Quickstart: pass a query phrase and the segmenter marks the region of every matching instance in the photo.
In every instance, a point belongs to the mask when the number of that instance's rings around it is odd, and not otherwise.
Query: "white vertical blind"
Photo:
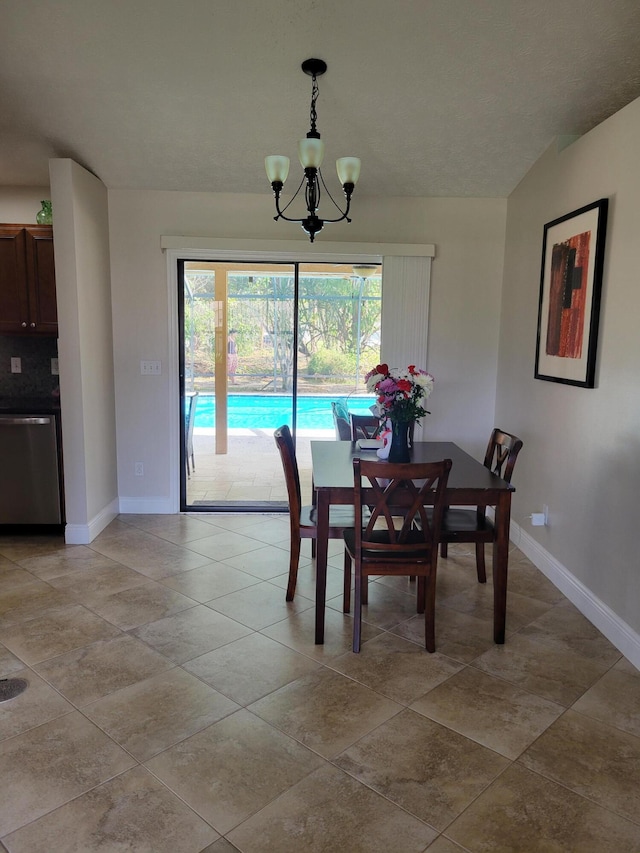
[[[390,367],[405,368],[411,363],[422,369],[428,369],[427,356],[431,257],[384,256],[383,260],[382,287],[381,357]],[[422,438],[422,431],[419,426],[416,430],[416,440]]]

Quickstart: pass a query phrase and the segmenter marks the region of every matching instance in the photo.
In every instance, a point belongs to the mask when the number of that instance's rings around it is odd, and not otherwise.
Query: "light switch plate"
[[[142,360],[140,363],[140,370],[142,375],[161,375],[161,361],[156,361]]]

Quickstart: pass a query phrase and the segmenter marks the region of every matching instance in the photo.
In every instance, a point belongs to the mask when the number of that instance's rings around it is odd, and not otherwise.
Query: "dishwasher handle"
[[[39,425],[47,425],[51,423],[51,417],[22,416],[18,417],[14,416],[0,416],[0,427],[5,426]]]

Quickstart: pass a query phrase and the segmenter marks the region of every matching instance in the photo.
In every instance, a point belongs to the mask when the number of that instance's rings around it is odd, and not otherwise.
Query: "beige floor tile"
[[[640,738],[569,710],[544,733],[518,760],[530,769],[546,776],[608,809],[638,823],[638,839],[640,843]]]
[[[492,621],[494,612],[493,591],[493,584],[477,584],[458,594],[439,600],[441,606],[455,610],[462,613],[471,614],[478,618]],[[509,629],[510,633],[517,631],[535,620],[548,611],[554,605],[508,590],[507,597],[507,609]]]
[[[157,580],[179,572],[183,572],[203,565],[208,561],[203,555],[183,546],[176,545],[146,532],[125,526],[125,530],[116,536],[98,537],[91,546],[94,550],[150,578]]]
[[[84,569],[92,569],[118,565],[113,561],[89,547],[84,545],[66,546],[63,550],[58,550],[48,553],[22,558],[19,563],[31,573],[43,580],[47,580]]]
[[[506,759],[454,732],[410,710],[404,711],[378,727],[336,758],[335,763],[351,775],[427,823],[441,831],[471,803],[510,764]]]
[[[124,635],[108,640],[100,641],[72,651],[35,666],[36,671],[77,707],[81,707],[122,688],[172,668],[174,664],[135,638]]]
[[[301,557],[297,577],[295,595],[299,594],[315,602],[316,594],[316,587],[315,566],[306,557]],[[326,593],[326,599],[330,600],[343,595],[343,586],[344,574],[342,568],[338,569],[328,564],[327,570]],[[279,587],[284,593],[288,584],[288,569],[285,573],[270,579],[270,583]]]
[[[268,582],[261,582],[213,600],[207,603],[208,607],[231,618],[252,629],[259,630],[284,620],[293,612],[298,612],[314,607],[314,601],[297,594],[292,602],[286,601],[281,589]]]
[[[9,561],[2,560],[0,563],[0,595],[4,596],[7,592],[33,583],[36,579],[34,575],[25,569]]]
[[[514,764],[445,831],[448,837],[474,853],[507,853],[511,851],[525,851],[529,853],[612,853],[637,853],[640,837],[638,825],[619,817],[555,783]]]
[[[377,636],[363,644],[360,654],[347,653],[333,660],[331,666],[353,679],[399,703],[407,705],[446,680],[459,671],[463,665],[438,653],[430,654],[419,646],[395,635],[385,633]]]
[[[127,850],[137,853],[200,853],[202,846],[217,837],[217,833],[142,767],[136,767],[99,786],[11,835],[6,839],[12,853],[49,853],[53,850],[92,853]]]
[[[403,707],[338,673],[323,668],[302,677],[249,706],[249,709],[265,720],[327,758],[337,755],[369,731],[396,714]]]
[[[608,672],[572,706],[574,710],[594,719],[599,720],[636,736],[640,738],[640,677],[629,673],[625,668],[614,668]]]
[[[458,845],[448,839],[444,835],[440,835],[428,848],[428,853],[465,853],[465,851]]]
[[[303,611],[291,614],[286,620],[262,629],[262,633],[293,649],[314,659],[326,663],[352,649],[353,635],[353,618],[329,607],[325,612],[325,621],[324,644],[315,645],[315,607]],[[363,643],[381,633],[380,629],[363,622],[362,631]]]
[[[618,671],[624,672],[626,674],[631,675],[637,678],[640,678],[640,669],[633,665],[630,661],[623,657],[615,664],[614,669]]]
[[[318,664],[307,657],[291,650],[260,634],[251,634],[185,663],[184,668],[239,704],[245,706],[317,668]]]
[[[114,638],[122,634],[117,628],[91,612],[82,605],[72,605],[51,611],[46,615],[0,630],[0,641],[15,654],[28,664],[35,664],[96,641]]]
[[[201,853],[240,853],[240,851],[225,838],[220,838],[220,839],[202,850]]]
[[[62,535],[45,536],[32,536],[17,535],[15,536],[3,536],[0,540],[0,556],[19,563],[26,558],[65,550],[66,546]]]
[[[259,578],[234,568],[225,563],[211,562],[201,567],[163,579],[162,584],[175,590],[201,603],[207,602],[232,592],[260,582]]]
[[[185,545],[192,541],[213,535],[211,526],[199,518],[187,515],[122,515],[118,516],[122,521],[177,545]]]
[[[278,731],[251,713],[241,710],[164,752],[147,763],[149,769],[219,832],[225,834],[306,776],[323,763],[321,758],[286,735]]]
[[[521,631],[523,636],[534,638],[560,649],[583,657],[601,665],[604,671],[617,662],[622,655],[573,605],[563,601]]]
[[[336,768],[324,765],[227,835],[229,840],[245,853],[327,853],[331,851],[348,851],[352,853],[422,853],[436,834],[434,830]]]
[[[23,668],[24,666],[24,662],[10,652],[4,645],[0,644],[0,677],[6,677]]]
[[[411,704],[412,709],[514,761],[534,740],[564,712],[564,707],[474,669],[468,666]]]
[[[91,607],[106,596],[129,590],[149,582],[147,577],[125,566],[112,562],[109,566],[84,568],[64,575],[49,579],[51,586],[69,595],[73,600],[85,605]]]
[[[27,682],[27,687],[23,692],[11,699],[0,703],[0,740],[18,735],[34,727],[75,710],[72,705],[30,669],[21,669],[11,673],[12,678],[20,679]]]
[[[551,604],[557,604],[564,600],[563,594],[520,552],[510,553],[508,579],[508,590],[512,592],[542,601]]]
[[[92,610],[122,630],[127,631],[146,623],[151,622],[193,607],[195,603],[193,599],[179,593],[158,582],[145,579],[141,585],[109,595],[102,595],[91,604]]]
[[[492,620],[478,618],[474,615],[459,612],[443,607],[436,606],[435,619],[435,647],[438,652],[461,662],[470,662],[487,650],[493,647],[493,624]],[[424,616],[418,615],[391,628],[391,632],[419,644],[424,648]]]
[[[56,590],[47,583],[35,579],[32,583],[27,584],[4,591],[0,599],[0,635],[5,627],[11,626],[57,611],[75,603],[72,598],[65,593]]]
[[[514,683],[526,690],[568,707],[606,671],[610,665],[593,660],[571,650],[562,642],[555,643],[551,638],[527,634],[528,628],[519,633],[508,637],[505,645],[492,647],[474,661],[474,666],[490,674]]]
[[[362,607],[362,620],[380,629],[387,630],[414,616],[417,610],[417,602],[416,595],[399,591],[388,586],[374,582],[369,584],[368,604]],[[327,600],[327,606],[342,612],[343,607],[343,597],[342,592],[337,597]],[[353,595],[352,597],[352,613],[353,611]],[[420,617],[424,625],[424,617]]]
[[[196,605],[189,609],[142,626],[132,631],[136,636],[176,663],[183,663],[248,634],[252,631],[234,620],[203,605]]]
[[[115,692],[83,708],[85,714],[140,761],[144,761],[238,709],[238,705],[180,668],[175,668]]]
[[[216,560],[228,563],[230,558],[264,547],[259,541],[232,530],[218,532],[214,535],[189,543],[190,550],[206,557],[210,560]]]
[[[237,555],[224,558],[226,564],[263,580],[267,580],[288,572],[289,566],[289,552],[274,545],[261,545],[256,541],[257,548]]]
[[[78,796],[115,775],[121,773],[134,765],[134,760],[102,731],[78,712],[72,712],[0,743],[0,761],[3,793],[0,799],[0,836],[4,836]]]

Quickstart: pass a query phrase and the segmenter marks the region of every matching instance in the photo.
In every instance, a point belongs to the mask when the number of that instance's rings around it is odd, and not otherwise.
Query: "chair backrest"
[[[350,413],[350,437],[353,442],[359,439],[370,439],[376,437],[380,427],[380,420],[373,415],[359,415]]]
[[[427,559],[436,555],[445,503],[445,492],[452,463],[450,459],[432,463],[393,463],[353,459],[356,550],[363,549],[367,551],[367,558],[382,561],[420,558]],[[370,515],[363,528],[363,505],[370,509]]]
[[[484,465],[495,474],[510,483],[517,457],[523,445],[522,441],[516,436],[494,427],[490,438],[485,456]]]
[[[290,513],[292,518],[299,519],[301,508],[301,489],[298,468],[292,436],[288,425],[284,425],[274,431],[275,442],[278,448],[283,466],[288,496]]]
[[[337,440],[351,440],[351,427],[349,421],[344,417],[336,402],[332,401],[331,404],[335,430]]]

